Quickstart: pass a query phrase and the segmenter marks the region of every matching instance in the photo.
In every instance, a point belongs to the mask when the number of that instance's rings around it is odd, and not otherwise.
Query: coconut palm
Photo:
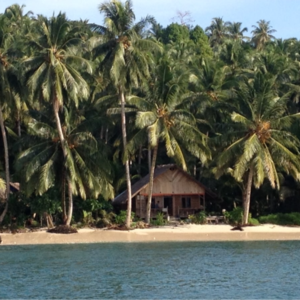
[[[25,15],[24,12],[25,5],[21,6],[17,4],[13,4],[5,9],[4,15],[9,21],[11,30],[15,35],[18,34],[26,34],[30,32],[30,28],[32,23],[32,21],[29,17],[33,15],[33,11],[28,11]]]
[[[126,154],[126,146],[127,144],[126,129],[125,104],[126,100],[126,89],[129,85],[134,86],[138,86],[143,79],[149,77],[149,65],[151,56],[149,52],[152,49],[157,48],[154,41],[140,38],[146,24],[152,22],[152,18],[143,19],[138,23],[134,25],[135,17],[132,7],[132,2],[128,0],[123,3],[117,0],[102,3],[99,7],[99,11],[105,15],[104,26],[92,24],[91,28],[103,35],[104,42],[94,49],[95,56],[105,55],[100,67],[103,66],[103,72],[107,74],[111,79],[118,94],[121,110],[122,135],[127,184],[128,201],[126,226],[130,228],[131,216],[131,180],[130,175],[129,160]]]
[[[252,38],[252,42],[254,43],[256,49],[258,50],[262,50],[267,42],[273,39],[277,39],[271,34],[277,31],[271,28],[273,27],[271,26],[269,21],[261,20],[257,22],[258,26],[253,25],[252,27],[254,28],[251,33],[253,34]]]
[[[79,46],[82,42],[78,29],[69,22],[64,14],[60,13],[57,17],[54,16],[48,19],[40,15],[36,22],[34,34],[29,35],[29,45],[33,50],[33,55],[24,61],[24,66],[26,73],[27,83],[32,94],[33,101],[42,100],[46,102],[51,103],[55,119],[57,129],[63,153],[64,159],[67,160],[68,153],[69,149],[62,126],[59,113],[65,102],[71,101],[77,105],[80,100],[89,96],[89,88],[87,83],[81,75],[79,70],[86,68],[91,71],[89,63],[80,56],[74,47]],[[69,202],[66,224],[70,226],[73,208],[72,194],[75,188],[72,185],[71,174],[67,174]]]
[[[300,114],[291,115],[287,115],[286,104],[288,99],[287,95],[280,97],[279,96],[275,87],[276,82],[276,78],[268,76],[258,72],[252,80],[243,80],[236,89],[235,108],[231,114],[232,123],[231,128],[227,128],[227,132],[223,134],[222,142],[224,147],[215,161],[217,165],[214,170],[218,176],[228,171],[235,179],[243,184],[243,210],[244,214],[243,223],[248,224],[248,222],[252,183],[258,189],[267,178],[271,186],[279,189],[280,183],[278,172],[282,172],[293,175],[298,180],[300,180],[299,140],[290,133],[290,126],[293,119],[300,116]]]
[[[232,39],[241,41],[244,39],[248,39],[248,37],[246,37],[245,38],[244,33],[248,31],[247,27],[242,28],[242,23],[240,22],[228,22],[227,25],[227,29],[229,33],[229,35]]]
[[[219,18],[213,18],[210,26],[208,26],[205,30],[205,31],[208,35],[212,46],[217,46],[223,43],[224,39],[228,37],[228,22],[224,22],[223,19],[218,17]]]
[[[154,175],[159,143],[164,143],[167,155],[174,158],[177,164],[185,170],[187,169],[185,157],[185,151],[189,152],[201,160],[204,164],[210,156],[210,153],[206,146],[207,137],[197,129],[197,121],[194,117],[188,110],[184,108],[183,101],[182,78],[177,78],[170,67],[168,61],[162,59],[156,70],[156,74],[153,81],[154,83],[145,100],[134,96],[129,98],[128,102],[136,106],[138,110],[136,118],[136,126],[142,130],[147,129],[148,135],[148,140],[153,152],[152,160],[149,179],[149,190],[147,206],[146,222],[150,223],[151,204]]]
[[[21,143],[26,149],[21,152],[18,157],[16,163],[16,167],[22,182],[23,190],[28,196],[34,193],[40,196],[54,186],[59,186],[62,194],[62,204],[63,220],[67,217],[66,213],[65,196],[65,189],[66,175],[69,174],[72,186],[72,193],[86,199],[87,195],[96,198],[101,194],[106,199],[111,199],[113,196],[113,190],[109,181],[110,173],[110,167],[103,151],[104,145],[100,146],[90,132],[84,130],[84,122],[77,122],[75,117],[74,110],[68,111],[65,107],[64,114],[63,130],[65,138],[68,145],[67,151],[68,155],[66,160],[65,160],[55,122],[47,117],[48,114],[43,115],[39,113],[35,114],[37,118],[32,118],[28,126],[27,135],[23,137]]]
[[[5,120],[3,110],[11,103],[12,97],[11,83],[9,79],[14,70],[12,62],[10,55],[11,53],[10,49],[14,43],[14,37],[9,32],[9,28],[5,16],[1,14],[0,19],[0,124],[1,132],[3,143],[4,150],[5,172],[6,189],[5,190],[5,198],[4,200],[5,206],[0,216],[0,222],[1,224],[6,214],[8,209],[10,189],[10,179],[9,156],[9,152],[8,148],[7,135],[5,125]]]

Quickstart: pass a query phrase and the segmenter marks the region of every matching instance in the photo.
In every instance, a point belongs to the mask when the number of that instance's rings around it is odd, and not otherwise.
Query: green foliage
[[[197,24],[190,32],[190,38],[195,44],[196,48],[195,48],[198,53],[203,57],[212,57],[213,53],[213,52],[209,44],[209,40],[203,29],[199,26]]]
[[[243,216],[243,209],[240,207],[236,207],[230,212],[225,212],[224,216],[227,223],[234,225],[242,224]]]
[[[99,216],[96,221],[96,226],[99,228],[103,228],[112,225],[114,221],[116,216],[113,212],[109,212],[105,210],[101,209],[99,213]]]
[[[115,216],[115,223],[119,225],[124,225],[126,221],[127,212],[123,210],[119,212],[119,214]],[[133,220],[135,216],[135,215],[132,211],[131,216]]]
[[[112,204],[111,201],[108,201],[104,199],[101,197],[97,198],[99,199],[91,198],[87,199],[84,201],[83,202],[80,198],[77,202],[76,200],[76,205],[77,209],[82,210],[89,212],[95,212],[99,210],[105,210],[109,212],[113,210]]]
[[[202,211],[198,213],[193,215],[189,215],[188,218],[189,219],[191,223],[198,224],[205,224],[207,223],[206,218],[206,213],[203,211]]]
[[[292,212],[294,213],[284,213],[272,214],[265,216],[263,216],[259,217],[259,222],[264,224],[267,223],[275,224],[280,225],[295,225],[300,226],[300,213],[296,212]]]
[[[151,225],[152,224],[156,226],[161,226],[165,225],[167,221],[166,220],[163,213],[162,212],[158,212],[156,216],[156,219],[151,221]]]
[[[103,200],[114,198],[112,182],[116,193],[125,181],[123,161],[130,158],[132,178],[148,173],[147,150],[158,146],[158,164],[176,163],[191,173],[194,167],[201,182],[205,176],[212,189],[217,190],[231,208],[233,200],[239,204],[249,170],[253,168],[253,185],[259,190],[260,196],[252,206],[259,211],[270,211],[270,191],[264,190],[263,185],[278,189],[292,178],[295,182],[291,190],[293,206],[282,209],[290,201],[283,201],[278,209],[284,211],[299,211],[298,196],[300,173],[299,148],[300,125],[299,50],[300,42],[295,39],[276,40],[269,22],[261,20],[254,26],[251,39],[244,36],[247,30],[240,22],[232,23],[216,17],[205,31],[199,26],[192,27],[173,23],[164,28],[151,17],[147,17],[136,23],[132,1],[104,1],[98,8],[104,16],[104,26],[78,21],[70,21],[63,12],[49,18],[39,15],[23,14],[23,7],[12,5],[0,15],[0,83],[1,109],[7,133],[12,182],[20,182],[22,195],[10,194],[8,214],[4,219],[7,225],[12,220],[21,226],[32,213],[55,215],[61,212],[62,193],[67,194],[66,202],[74,196],[74,221],[105,227],[114,220],[111,204]],[[128,146],[122,153],[121,123],[119,116],[107,115],[107,109],[120,112],[118,94],[125,96],[126,104],[122,112],[126,111]],[[297,216],[270,215],[277,223],[297,224]],[[240,222],[241,212],[235,210],[225,215],[234,225]],[[4,152],[0,146],[0,165],[4,166]],[[280,199],[281,192],[273,190],[272,199]],[[214,174],[219,178],[216,188],[213,178]],[[250,217],[249,224],[257,224],[257,220]],[[201,216],[192,216],[197,222]],[[0,177],[5,177],[2,169]],[[122,224],[121,215],[117,219]],[[154,37],[166,45],[160,44]]]
[[[91,212],[89,212],[83,211],[83,217],[82,222],[84,226],[90,226],[94,224],[95,220],[93,217]]]
[[[256,226],[260,225],[259,219],[258,221],[256,218],[251,218],[253,217],[249,216],[248,223],[251,225]]]
[[[172,42],[177,44],[185,41],[188,41],[189,37],[189,31],[187,26],[178,24],[176,23],[172,23],[165,28],[163,36],[163,40],[165,44]]]
[[[63,210],[61,208],[60,195],[58,190],[54,188],[52,188],[40,196],[33,196],[29,198],[23,197],[23,201],[28,205],[29,205],[32,213],[42,214],[46,212],[50,215],[57,213],[59,213]]]

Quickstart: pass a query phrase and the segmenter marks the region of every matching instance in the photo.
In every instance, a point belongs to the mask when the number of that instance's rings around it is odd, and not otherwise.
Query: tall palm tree
[[[271,26],[269,21],[261,20],[257,22],[258,26],[253,25],[252,27],[254,28],[251,33],[253,34],[252,38],[252,42],[254,43],[256,49],[258,50],[262,50],[267,42],[273,39],[277,39],[271,34],[277,31],[271,28],[273,27]]]
[[[68,156],[69,147],[66,140],[64,131],[62,127],[59,113],[66,101],[73,101],[77,106],[80,99],[88,98],[89,92],[89,88],[87,83],[82,76],[79,70],[86,68],[91,72],[90,66],[88,62],[78,55],[74,48],[82,43],[78,29],[69,22],[64,14],[60,13],[56,17],[54,16],[48,19],[40,15],[36,22],[34,34],[29,36],[29,45],[33,50],[33,55],[24,61],[24,65],[27,79],[27,83],[32,93],[32,99],[36,101],[41,99],[52,104],[55,121],[65,161],[67,160]],[[73,209],[73,203],[72,196],[74,189],[72,185],[71,174],[67,174],[68,192],[69,202],[67,219],[63,221],[68,225],[70,225]]]
[[[3,143],[4,150],[5,172],[6,189],[5,190],[5,198],[4,200],[5,206],[0,216],[0,224],[1,224],[7,212],[9,203],[10,185],[10,178],[9,157],[8,144],[7,139],[7,135],[5,125],[5,120],[3,112],[4,108],[8,106],[11,102],[12,96],[11,86],[9,78],[10,74],[13,73],[13,65],[10,58],[10,50],[14,42],[14,37],[9,33],[9,29],[4,15],[1,15],[0,18],[0,124],[1,132]]]
[[[38,119],[32,118],[28,125],[27,135],[23,137],[21,143],[25,149],[19,155],[16,161],[16,168],[21,179],[24,192],[28,195],[34,194],[41,195],[55,185],[60,187],[62,196],[62,204],[63,220],[66,216],[65,193],[65,180],[66,172],[70,174],[73,190],[73,194],[78,195],[83,199],[86,199],[87,195],[96,198],[101,194],[105,199],[111,199],[113,195],[112,187],[109,181],[110,173],[110,167],[107,159],[98,144],[95,138],[86,129],[84,132],[84,122],[77,122],[74,115],[74,110],[69,111],[65,108],[63,126],[66,140],[69,147],[67,159],[64,164],[64,157],[55,122],[41,112],[35,114]]]
[[[166,148],[166,152],[169,157],[173,157],[178,164],[185,170],[187,169],[185,157],[186,150],[205,163],[210,156],[210,152],[206,146],[207,137],[197,129],[197,122],[193,115],[188,110],[184,108],[183,101],[183,93],[181,79],[176,77],[169,65],[167,61],[162,60],[156,70],[156,75],[153,81],[154,83],[150,91],[146,100],[134,96],[129,98],[128,102],[136,106],[138,110],[136,118],[136,126],[142,129],[146,128],[148,133],[148,140],[153,152],[149,177],[149,189],[147,207],[146,222],[150,223],[151,205],[152,193],[153,189],[154,171],[155,169],[159,142],[163,142]]]
[[[231,114],[231,118],[233,122],[223,135],[222,143],[224,147],[219,150],[220,154],[215,161],[217,165],[214,169],[218,177],[225,172],[229,172],[235,179],[243,184],[243,210],[244,214],[243,223],[248,223],[252,183],[258,189],[267,178],[272,187],[279,189],[280,183],[278,172],[282,172],[293,175],[298,181],[300,177],[299,140],[291,134],[290,128],[293,118],[300,117],[300,114],[291,115],[287,115],[286,104],[288,99],[287,95],[280,97],[275,86],[276,82],[276,78],[258,72],[252,80],[243,80],[236,89],[235,108]]]
[[[145,25],[153,20],[150,18],[143,19],[138,23],[134,25],[135,17],[131,0],[127,0],[124,4],[120,1],[116,0],[102,3],[99,7],[99,11],[105,15],[104,26],[92,24],[91,28],[103,35],[104,43],[97,46],[94,50],[95,56],[105,55],[101,65],[108,74],[112,81],[118,94],[121,110],[122,135],[124,154],[124,160],[126,173],[128,200],[126,225],[129,229],[131,221],[131,183],[129,161],[126,152],[127,139],[125,110],[126,94],[126,89],[129,85],[134,86],[138,86],[143,79],[149,77],[149,67],[151,56],[149,52],[152,49],[157,48],[157,44],[153,41],[141,38],[141,34]]]

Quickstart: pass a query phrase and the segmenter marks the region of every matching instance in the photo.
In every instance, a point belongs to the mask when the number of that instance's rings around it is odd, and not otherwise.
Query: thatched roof
[[[154,172],[154,179],[156,178],[167,171],[171,169],[177,169],[185,174],[189,179],[205,189],[206,194],[208,194],[214,198],[218,198],[218,196],[209,190],[209,189],[199,182],[186,172],[181,169],[175,165],[173,164],[168,164],[170,165],[165,165],[157,166],[157,167]],[[150,175],[149,174],[144,177],[131,186],[131,190],[132,194],[132,198],[136,196],[141,190],[149,184],[149,179]],[[120,205],[126,203],[128,199],[127,196],[127,190],[126,190],[113,199],[112,203],[115,205]]]

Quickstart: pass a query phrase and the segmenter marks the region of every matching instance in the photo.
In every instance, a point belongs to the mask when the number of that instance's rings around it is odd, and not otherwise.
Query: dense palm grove
[[[255,216],[276,212],[300,211],[299,198],[300,161],[299,156],[300,143],[299,110],[300,82],[300,43],[295,39],[280,40],[273,36],[274,31],[268,22],[261,20],[249,31],[239,23],[226,22],[221,18],[214,18],[207,28],[186,24],[183,19],[164,28],[149,16],[136,23],[131,1],[122,2],[114,0],[99,4],[99,21],[104,15],[104,24],[90,24],[86,21],[70,21],[63,12],[50,18],[25,12],[25,8],[17,5],[10,6],[0,16],[0,76],[1,178],[2,198],[0,210],[0,223],[15,220],[20,224],[36,214],[51,219],[56,215],[56,222],[70,225],[72,221],[80,221],[88,211],[94,215],[109,209],[108,200],[126,189],[131,200],[131,184],[149,172],[151,189],[155,165],[175,163],[212,189],[223,201],[221,206],[211,208],[219,211],[223,208],[243,207],[244,223],[248,223],[249,211]],[[20,182],[20,193],[10,193],[9,182]],[[132,201],[128,201],[126,225],[130,226]]]

